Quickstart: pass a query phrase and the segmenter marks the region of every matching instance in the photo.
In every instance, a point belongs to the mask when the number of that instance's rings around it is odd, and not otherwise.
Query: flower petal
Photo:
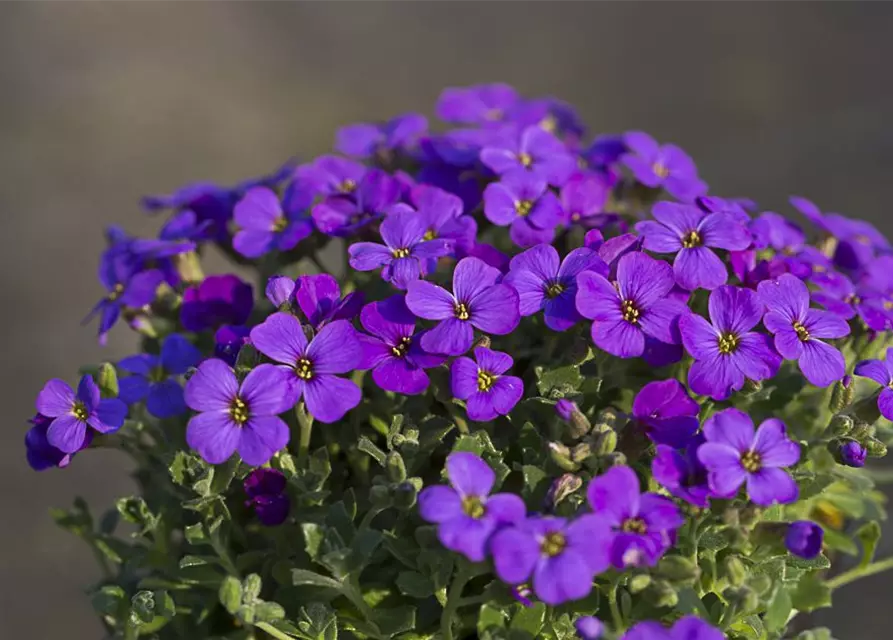
[[[757,290],[760,303],[766,308],[779,315],[789,326],[796,321],[802,322],[805,318],[809,305],[810,295],[805,283],[795,276],[787,273],[774,280],[767,280],[759,283]],[[773,330],[767,323],[767,328]]]
[[[576,309],[584,318],[605,321],[614,321],[622,319],[621,300],[617,291],[611,283],[600,274],[588,271],[578,274],[577,279],[577,290],[575,300]]]
[[[645,348],[645,338],[643,332],[638,326],[621,319],[612,321],[595,321],[592,326],[591,335],[594,344],[610,354],[623,358],[629,358],[641,356]]]
[[[689,386],[693,392],[709,396],[717,400],[727,399],[733,392],[742,388],[745,380],[744,375],[728,356],[718,353],[703,359],[699,359],[692,363],[688,377]]]
[[[176,380],[166,380],[151,386],[146,397],[146,407],[150,414],[161,419],[166,419],[185,414],[188,408],[185,402],[183,388]]]
[[[439,523],[454,519],[463,515],[461,496],[451,487],[443,485],[434,485],[425,488],[420,492],[418,498],[419,514],[423,520],[433,523]]]
[[[668,298],[656,301],[639,317],[639,325],[644,333],[662,342],[670,344],[678,344],[681,340],[678,321],[680,317],[688,313],[688,307],[679,301]]]
[[[93,414],[88,418],[87,422],[92,428],[101,433],[111,433],[117,431],[123,424],[129,409],[126,404],[120,400],[112,398],[113,399],[104,399],[99,402]]]
[[[703,246],[691,248],[683,248],[677,255],[673,265],[676,282],[683,288],[691,291],[701,288],[709,290],[714,290],[727,282],[728,276],[727,267],[722,261],[710,248]]]
[[[47,440],[49,444],[64,453],[74,453],[82,449],[86,445],[87,434],[86,423],[80,420],[73,415],[69,414],[57,417],[52,421],[47,430]]]
[[[239,388],[238,382],[232,369],[224,361],[217,359],[209,359],[202,363],[191,378],[187,382],[184,395],[185,401],[190,408],[197,411],[228,411],[231,403],[237,396]]]
[[[704,422],[704,434],[709,442],[724,444],[741,453],[751,449],[755,436],[755,431],[753,422],[749,415],[739,409],[729,408],[716,413]]]
[[[634,471],[626,466],[614,466],[603,474],[595,477],[591,480],[587,489],[587,499],[595,514],[603,518],[612,525],[618,525],[631,516],[638,515],[640,502],[640,482]]]
[[[348,249],[349,263],[352,268],[361,271],[369,271],[380,267],[392,261],[394,258],[392,251],[385,245],[369,242],[361,242],[350,245]]]
[[[212,464],[221,464],[230,458],[235,451],[241,437],[241,428],[232,419],[228,412],[218,410],[199,414],[190,419],[186,432],[186,440],[190,447],[197,452],[206,461]]]
[[[548,605],[555,606],[569,601],[583,599],[591,592],[593,583],[593,573],[589,568],[585,555],[573,549],[566,549],[561,554],[545,559],[539,563],[534,572],[533,581],[533,589],[539,599]]]
[[[179,334],[170,334],[164,341],[161,351],[161,363],[165,370],[172,374],[184,374],[189,368],[198,364],[202,357],[201,352],[186,338]]]
[[[532,532],[519,528],[510,528],[501,530],[492,537],[490,543],[490,548],[494,563],[495,572],[502,581],[508,584],[515,585],[525,582],[530,576],[540,557],[540,546]]]
[[[338,421],[349,411],[358,405],[362,398],[362,393],[354,382],[331,375],[326,374],[316,376],[304,385],[304,391],[305,403],[310,414],[318,420],[324,423],[332,423]]]
[[[785,467],[795,465],[800,460],[800,447],[787,437],[785,424],[779,419],[772,418],[764,421],[757,430],[752,446],[753,450],[759,454],[762,464],[767,467]]]
[[[459,261],[455,268],[453,275],[453,290],[456,299],[461,302],[468,303],[497,281],[501,276],[499,270],[489,265],[478,258],[472,257],[466,257]]]
[[[751,501],[760,506],[770,506],[775,503],[786,504],[797,501],[799,493],[797,484],[789,474],[781,469],[765,467],[756,473],[747,475],[747,492]]]
[[[803,345],[803,352],[799,359],[800,369],[809,382],[818,387],[826,387],[842,378],[846,373],[846,362],[841,352],[835,348],[819,340],[809,339]]]
[[[674,286],[673,269],[665,262],[653,258],[642,252],[634,252],[624,255],[619,259],[617,267],[617,280],[620,296],[625,300],[631,300],[639,307],[646,310],[656,302],[664,298]]]
[[[490,390],[490,394],[493,407],[499,415],[508,415],[514,407],[522,398],[524,390],[524,385],[522,380],[515,376],[511,376],[501,375]]]
[[[884,362],[880,360],[866,360],[858,363],[855,367],[854,372],[856,376],[865,377],[871,379],[885,387],[889,385],[893,382],[893,376]]]
[[[804,324],[810,335],[816,338],[835,339],[844,337],[850,334],[850,328],[849,323],[838,315],[831,312],[827,312],[814,309],[809,309],[806,314]]]
[[[738,287],[724,286],[711,293],[708,303],[709,315],[715,327],[722,332],[729,332],[740,335],[749,331],[759,323],[763,315],[763,307],[756,292]]]
[[[313,371],[317,374],[348,373],[358,367],[362,359],[362,349],[356,336],[356,331],[348,320],[336,320],[326,325],[320,330],[307,347],[306,354],[313,364]]]
[[[282,364],[293,365],[304,356],[307,346],[307,339],[300,322],[296,317],[288,313],[278,312],[268,317],[265,321],[251,330],[250,335],[251,342],[256,349],[273,360]]]
[[[700,360],[720,356],[718,344],[719,335],[716,329],[704,318],[694,313],[681,315],[679,322],[680,333],[683,344],[688,352],[695,358]]]
[[[297,388],[292,383],[294,376],[282,368],[271,364],[261,364],[250,371],[241,386],[240,395],[247,405],[252,419],[258,416],[268,416],[277,415],[291,409],[297,401]]]
[[[460,355],[468,351],[474,340],[473,328],[470,322],[460,320],[453,316],[442,321],[436,326],[422,335],[420,339],[422,348],[426,351],[433,354],[454,355]]]
[[[426,281],[419,280],[409,283],[405,300],[408,308],[418,317],[433,320],[442,320],[454,317],[456,300],[450,293],[443,288]]]
[[[751,233],[733,215],[721,213],[714,213],[704,217],[700,223],[698,228],[704,245],[732,251],[741,251],[747,249],[752,243]]]
[[[516,328],[520,321],[519,300],[519,295],[513,288],[505,284],[497,284],[477,292],[475,296],[469,300],[470,323],[485,333],[497,335],[504,335],[510,333]]]
[[[488,495],[492,489],[496,479],[495,472],[480,456],[470,452],[454,452],[447,457],[446,466],[447,474],[452,485],[461,495],[466,496],[484,497]]]
[[[239,454],[244,462],[251,466],[260,466],[267,463],[276,452],[284,448],[289,440],[289,429],[285,422],[277,416],[253,416],[242,428],[237,449]]]
[[[406,395],[416,395],[425,391],[430,383],[428,375],[420,368],[410,365],[406,358],[399,358],[391,356],[384,359],[373,369],[372,376],[377,385],[385,390]]]
[[[647,220],[638,223],[635,227],[644,240],[643,246],[646,250],[658,253],[675,253],[682,249],[682,240],[680,235],[669,227],[654,221]]]
[[[75,394],[72,388],[65,381],[58,379],[52,379],[47,382],[38,395],[36,406],[39,413],[48,417],[55,417],[68,414],[72,411],[75,400]]]

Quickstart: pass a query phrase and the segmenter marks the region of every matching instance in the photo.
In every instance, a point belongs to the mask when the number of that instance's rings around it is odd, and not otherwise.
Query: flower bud
[[[759,597],[754,590],[746,586],[739,587],[730,587],[723,592],[724,599],[729,603],[729,607],[735,612],[740,613],[746,613],[755,610],[759,605]]]
[[[750,577],[747,581],[747,585],[759,595],[766,595],[773,586],[773,581],[768,575],[762,574],[758,574]]]
[[[700,574],[700,569],[694,562],[687,558],[677,555],[666,555],[657,564],[656,574],[673,582],[688,582],[696,580]]]
[[[616,451],[601,457],[606,469],[616,466],[625,466],[627,463],[627,458],[625,454],[621,452]]]
[[[570,473],[565,473],[552,483],[547,493],[545,500],[545,509],[551,511],[564,499],[579,489],[582,485],[582,479],[575,475]]]
[[[887,446],[882,442],[874,438],[870,438],[865,441],[865,448],[868,454],[873,457],[884,457],[887,453]]]
[[[664,580],[654,580],[642,593],[645,600],[656,607],[675,607],[678,603],[678,595],[674,587],[668,582]]]
[[[874,435],[875,431],[872,425],[863,421],[857,421],[849,436],[850,438],[858,441],[862,441]]]
[[[557,442],[549,442],[549,450],[551,458],[560,468],[566,471],[577,471],[580,467],[580,465],[574,462],[571,457],[571,450],[566,446]]]
[[[582,464],[593,454],[592,446],[587,442],[583,442],[573,447],[571,451],[571,458],[575,463]]]
[[[568,424],[568,436],[573,440],[578,440],[591,430],[591,425],[588,419],[579,409],[574,402],[566,399],[561,399],[556,404],[556,411]]]
[[[597,455],[604,456],[613,453],[617,446],[618,437],[616,432],[612,430],[609,430],[599,433],[595,440],[594,448]]]
[[[743,396],[749,396],[754,395],[762,390],[763,386],[761,381],[755,381],[747,378],[740,392]]]
[[[109,363],[103,363],[99,368],[99,370],[96,382],[100,389],[103,398],[117,398],[119,393],[119,386],[118,379],[115,367]]]
[[[848,415],[837,414],[832,417],[829,426],[829,428],[834,435],[839,436],[844,436],[850,433],[854,427],[855,423],[852,417]]]
[[[843,380],[836,382],[833,387],[829,407],[832,412],[838,413],[851,405],[854,398],[855,387],[852,383],[852,376],[845,376]]]
[[[370,488],[370,501],[374,506],[381,507],[391,506],[391,497],[389,488],[384,485],[377,485]]]
[[[274,276],[268,279],[265,291],[266,298],[276,307],[281,310],[288,310],[293,300],[296,284],[294,279],[284,276]]]
[[[386,467],[388,477],[391,482],[399,483],[404,481],[406,479],[407,475],[405,464],[402,456],[397,452],[392,451],[387,456],[385,465]]]
[[[574,623],[575,629],[579,637],[583,640],[598,640],[602,635],[604,628],[603,623],[593,616],[582,616]]]
[[[615,429],[620,421],[621,417],[615,409],[608,407],[599,412],[597,416],[595,431],[599,432],[608,430]]]
[[[806,559],[812,559],[819,555],[822,549],[824,530],[817,524],[810,521],[798,521],[790,524],[785,537],[785,545],[789,552],[794,555]]]
[[[395,507],[401,510],[408,510],[415,506],[417,499],[418,491],[411,481],[405,481],[394,487],[392,494],[393,503]]]
[[[489,336],[485,335],[481,335],[476,341],[473,346],[472,350],[479,347],[487,348],[489,349],[491,345],[491,341]]]
[[[628,588],[632,594],[640,593],[652,583],[652,577],[646,573],[631,576],[628,584]]]
[[[747,578],[748,574],[746,568],[741,560],[738,556],[730,555],[725,558],[722,563],[722,574],[731,585],[736,586],[741,586]]]
[[[867,452],[865,447],[853,440],[832,443],[834,448],[832,451],[836,460],[841,464],[851,467],[860,467],[864,466],[866,456]]]

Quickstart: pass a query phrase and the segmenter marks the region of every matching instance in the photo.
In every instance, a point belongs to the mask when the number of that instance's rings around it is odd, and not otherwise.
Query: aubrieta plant
[[[873,560],[885,513],[866,458],[884,456],[893,431],[893,246],[869,223],[822,211],[807,199],[790,198],[808,228],[745,200],[713,196],[686,152],[640,132],[590,138],[572,107],[554,99],[526,99],[504,84],[445,89],[435,109],[446,126],[433,131],[419,113],[343,128],[336,136],[337,152],[229,187],[200,182],[142,202],[148,211],[167,215],[156,239],[135,238],[111,228],[98,273],[107,292],[95,308],[101,341],[122,320],[141,337],[140,353],[44,385],[26,439],[28,461],[37,470],[90,462],[89,448],[117,448],[133,458],[138,491],[95,520],[82,500],[54,517],[90,545],[104,573],[89,594],[110,638],[434,639],[762,640],[831,638],[828,629],[803,630],[807,612],[830,605],[834,589],[893,566],[893,559]],[[215,247],[239,266],[239,274],[203,275],[200,258]]]

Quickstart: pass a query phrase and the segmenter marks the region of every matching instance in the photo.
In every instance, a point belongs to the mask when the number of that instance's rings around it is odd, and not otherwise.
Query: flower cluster
[[[156,239],[135,238],[114,227],[100,261],[99,341],[123,318],[141,337],[141,353],[85,370],[76,390],[56,379],[42,389],[25,441],[29,464],[37,470],[70,465],[74,455],[98,446],[121,449],[136,460],[140,496],[122,499],[96,529],[82,505],[58,519],[116,567],[93,597],[112,636],[217,637],[248,626],[275,638],[335,637],[339,630],[364,638],[506,637],[648,639],[780,638],[793,615],[829,604],[825,573],[836,553],[858,553],[850,538],[863,542],[863,563],[830,584],[842,584],[870,570],[883,509],[862,466],[893,438],[893,347],[893,246],[870,223],[823,211],[803,197],[790,198],[810,228],[744,200],[714,196],[688,153],[638,131],[590,138],[574,108],[555,99],[527,99],[505,84],[445,89],[434,111],[448,126],[429,130],[427,117],[415,113],[345,127],[336,134],[336,152],[229,187],[200,182],[142,202],[151,213],[168,212]],[[213,247],[244,268],[241,274],[204,275],[200,258]],[[118,516],[137,526],[137,544],[113,536]]]

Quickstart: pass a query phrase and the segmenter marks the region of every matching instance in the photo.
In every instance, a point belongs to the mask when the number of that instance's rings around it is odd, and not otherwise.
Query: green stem
[[[375,506],[376,507],[371,507],[364,517],[359,526],[360,531],[370,528],[373,519],[380,513],[387,509],[389,507]]]
[[[258,622],[253,626],[263,631],[271,637],[280,640],[294,640],[293,636],[288,635],[280,631],[267,622]]]
[[[858,579],[876,574],[893,568],[893,557],[890,557],[878,562],[871,563],[863,567],[857,567],[841,574],[827,582],[827,586],[833,590],[846,585]]]
[[[612,617],[615,635],[616,633],[619,637],[625,630],[625,625],[622,614],[620,610],[617,595],[619,584],[619,578],[612,583],[609,593],[609,605]]]
[[[299,426],[300,431],[298,457],[298,466],[302,468],[305,466],[309,453],[310,443],[314,419],[305,410],[303,402],[295,407],[295,413]]]
[[[470,563],[464,560],[460,560],[457,572],[451,584],[447,597],[447,601],[441,616],[441,633],[443,640],[453,640],[452,625],[454,616],[462,600],[462,592],[465,586],[473,574],[472,567]]]

